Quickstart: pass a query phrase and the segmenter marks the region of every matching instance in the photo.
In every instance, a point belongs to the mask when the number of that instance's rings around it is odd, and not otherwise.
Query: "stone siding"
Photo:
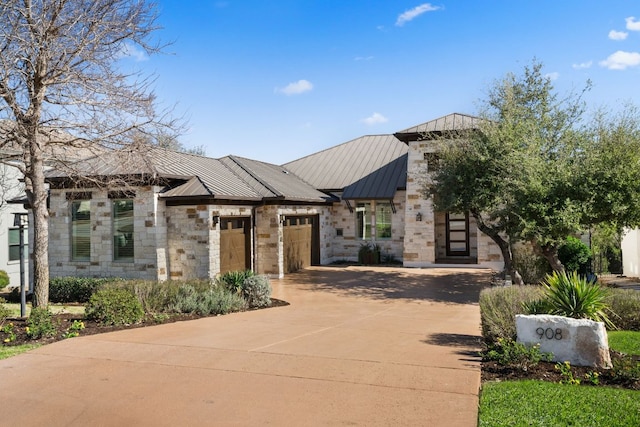
[[[405,218],[404,214],[405,204],[405,191],[397,191],[393,201],[397,213],[392,213],[392,237],[388,239],[378,239],[374,236],[370,239],[361,239],[356,236],[356,220],[355,203],[351,201],[353,212],[349,210],[345,202],[335,203],[331,208],[330,226],[327,231],[332,234],[327,237],[327,245],[331,251],[327,263],[341,261],[347,261],[354,262],[358,261],[358,252],[362,244],[367,243],[378,244],[381,248],[383,260],[385,255],[399,261],[403,260],[403,246],[405,238]],[[342,236],[338,235],[338,230],[342,230]],[[375,216],[375,207],[373,210]]]
[[[113,255],[112,205],[106,190],[91,190],[90,212],[91,216],[91,230],[90,261],[75,261],[71,259],[71,200],[67,200],[67,193],[73,193],[75,190],[53,189],[50,194],[50,232],[49,241],[50,275],[54,277],[70,276],[83,277],[117,277],[156,280],[159,278],[159,255],[158,248],[166,245],[166,227],[162,219],[158,221],[157,211],[158,207],[157,192],[159,188],[147,187],[137,187],[135,193],[133,218],[134,232],[134,261],[114,261]]]
[[[283,227],[280,219],[284,216],[313,216],[318,215],[320,230],[320,264],[326,264],[330,262],[331,250],[330,238],[332,234],[331,209],[327,206],[264,205],[256,209],[256,220],[255,244],[257,252],[254,269],[257,273],[270,275],[274,277],[284,277],[284,260]]]
[[[425,198],[423,191],[425,180],[429,179],[429,167],[428,162],[425,158],[425,153],[437,153],[439,142],[426,140],[422,141],[413,141],[409,143],[405,218],[405,229],[403,263],[406,267],[422,267],[435,265],[438,259],[446,258],[446,236],[445,213],[439,212],[434,212],[432,201]],[[477,259],[477,265],[494,269],[501,270],[504,265],[499,247],[487,236],[479,231],[474,218],[469,217],[469,236],[470,252],[469,259]],[[422,218],[420,222],[417,218],[418,212]]]

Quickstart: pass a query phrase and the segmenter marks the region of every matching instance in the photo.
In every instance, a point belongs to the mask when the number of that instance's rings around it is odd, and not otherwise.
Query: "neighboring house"
[[[434,139],[456,137],[454,131],[477,127],[477,118],[459,114],[452,114],[391,135],[365,136],[280,166],[233,156],[214,159],[155,148],[123,154],[114,152],[86,159],[77,164],[79,178],[60,172],[49,172],[50,198],[50,272],[52,276],[112,276],[158,280],[175,279],[212,278],[223,272],[248,268],[278,277],[306,266],[357,260],[360,246],[368,243],[380,246],[384,260],[401,260],[405,266],[472,265],[501,269],[503,264],[498,247],[487,237],[479,233],[471,217],[434,211],[431,201],[425,198],[421,187],[422,177],[438,161]]]
[[[626,230],[623,236],[621,243],[622,254],[623,274],[629,277],[640,277],[640,229],[632,229],[630,230]]]
[[[9,286],[16,287],[20,285],[20,229],[14,223],[15,217],[14,213],[27,213],[22,204],[6,203],[9,201],[23,194],[24,190],[21,180],[22,175],[17,168],[8,164],[0,164],[0,187],[1,191],[0,200],[0,249],[0,270],[6,271],[9,276]],[[28,242],[27,227],[23,228],[23,235],[25,271],[28,271]],[[25,283],[27,283],[27,275],[25,272]]]

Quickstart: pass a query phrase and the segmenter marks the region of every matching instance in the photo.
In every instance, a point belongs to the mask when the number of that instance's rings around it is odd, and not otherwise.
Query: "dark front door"
[[[469,219],[468,214],[458,214],[446,213],[446,246],[447,256],[469,256]]]

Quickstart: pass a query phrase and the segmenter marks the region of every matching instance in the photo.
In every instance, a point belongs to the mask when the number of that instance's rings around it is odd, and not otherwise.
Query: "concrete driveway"
[[[349,425],[476,426],[480,378],[478,349],[480,339],[478,297],[481,287],[489,284],[490,274],[484,270],[341,267],[316,267],[272,282],[275,297],[292,303],[288,306],[71,339],[59,342],[0,362],[0,425],[29,426],[152,426]]]

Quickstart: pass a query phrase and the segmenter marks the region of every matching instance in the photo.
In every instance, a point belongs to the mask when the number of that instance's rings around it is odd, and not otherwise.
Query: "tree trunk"
[[[534,248],[537,248],[538,253],[544,257],[549,263],[551,267],[554,272],[563,273],[565,270],[564,266],[558,257],[558,247],[555,245],[548,245],[542,246],[532,241]]]
[[[515,267],[513,261],[513,256],[510,243],[500,236],[499,232],[486,225],[479,214],[473,213],[472,214],[476,221],[479,230],[491,238],[500,248],[504,262],[504,269],[511,277],[513,285],[524,285],[522,277]]]
[[[31,205],[33,217],[32,229],[34,237],[34,243],[32,248],[33,276],[34,287],[33,304],[34,307],[47,307],[49,300],[49,274],[48,251],[49,234],[48,229],[49,222],[48,221],[49,215],[47,206],[48,192],[45,182],[44,171],[44,162],[40,146],[31,149],[30,163],[27,173],[26,179],[27,183],[27,194]]]

